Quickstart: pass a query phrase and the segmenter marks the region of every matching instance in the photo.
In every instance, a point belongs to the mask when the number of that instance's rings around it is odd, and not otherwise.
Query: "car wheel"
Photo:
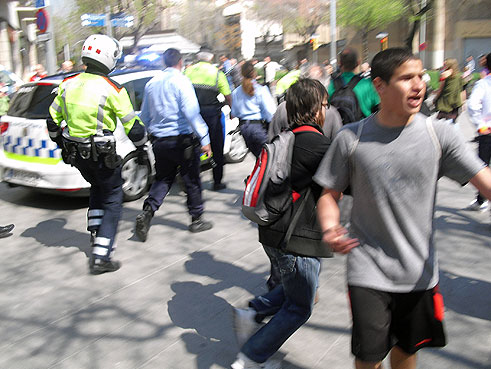
[[[151,170],[150,163],[147,161],[146,165],[137,165],[137,152],[133,151],[126,156],[123,161],[121,174],[123,179],[123,195],[124,201],[132,201],[141,198],[147,191],[151,182],[150,173],[151,175]]]
[[[235,163],[242,162],[245,158],[249,150],[247,147],[243,137],[238,129],[232,133],[229,151],[224,155],[224,158],[227,163]]]

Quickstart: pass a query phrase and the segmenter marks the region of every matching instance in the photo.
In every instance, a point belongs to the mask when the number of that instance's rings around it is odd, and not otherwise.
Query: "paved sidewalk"
[[[154,218],[147,242],[140,243],[133,234],[134,221],[142,206],[143,199],[125,205],[118,238],[116,258],[123,262],[122,270],[96,277],[88,274],[87,260],[89,235],[84,231],[87,199],[65,198],[38,194],[0,184],[0,210],[3,215],[2,224],[15,223],[14,235],[0,240],[2,251],[0,265],[0,368],[11,369],[55,368],[60,369],[141,369],[229,368],[238,350],[232,330],[231,306],[244,306],[252,296],[263,293],[269,269],[267,259],[257,239],[257,229],[239,213],[244,180],[253,165],[251,154],[243,163],[225,166],[225,178],[229,187],[220,193],[211,191],[211,172],[206,172],[203,177],[206,215],[215,225],[211,231],[195,234],[186,231],[189,221],[183,196],[174,189]],[[491,368],[491,249],[490,214],[462,210],[474,197],[475,191],[468,185],[463,188],[443,178],[439,184],[435,224],[438,230],[435,236],[441,266],[441,284],[446,306],[447,347],[440,350],[422,350],[418,368],[441,369]],[[352,369],[350,350],[350,319],[346,294],[344,257],[324,260],[320,281],[320,299],[310,320],[285,344],[277,355],[285,369]],[[468,138],[472,133],[465,115],[461,119],[462,129]]]

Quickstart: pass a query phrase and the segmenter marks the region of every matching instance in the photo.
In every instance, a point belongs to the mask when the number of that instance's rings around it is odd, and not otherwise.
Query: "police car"
[[[61,151],[56,144],[50,140],[45,120],[49,117],[49,107],[57,94],[58,86],[68,74],[49,76],[41,80],[23,85],[12,98],[8,112],[0,120],[0,179],[12,186],[22,186],[38,190],[75,195],[86,195],[90,186],[81,175],[77,169],[62,162]],[[131,201],[139,198],[145,194],[155,175],[153,153],[148,142],[149,160],[146,165],[137,165],[135,148],[124,132],[123,125],[119,121],[114,134],[117,141],[117,152],[123,158],[122,175],[124,181],[123,190],[125,201]],[[145,84],[160,70],[128,70],[114,72],[109,76],[125,87],[136,111],[140,110]],[[224,115],[222,120],[225,135],[224,150],[226,162],[238,162],[243,160],[248,151],[237,128],[238,120],[229,118]]]

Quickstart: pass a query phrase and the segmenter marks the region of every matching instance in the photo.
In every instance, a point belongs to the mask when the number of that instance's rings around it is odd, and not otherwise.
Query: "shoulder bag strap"
[[[294,215],[290,223],[284,238],[281,249],[284,251],[293,233],[295,227],[303,210],[308,199],[311,193],[311,189],[309,185],[302,201]]]

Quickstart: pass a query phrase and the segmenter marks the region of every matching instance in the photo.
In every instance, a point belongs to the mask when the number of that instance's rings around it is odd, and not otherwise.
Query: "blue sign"
[[[105,26],[105,18],[106,18],[105,14],[83,14],[81,17],[82,22],[81,23],[82,26]]]
[[[43,0],[36,0],[35,5],[36,8],[42,8],[46,6],[45,1]]]
[[[106,25],[106,14],[83,14],[81,17],[82,22],[81,23],[82,26],[101,26],[101,27]],[[132,27],[134,23],[134,16],[111,16],[111,23],[112,27]]]

